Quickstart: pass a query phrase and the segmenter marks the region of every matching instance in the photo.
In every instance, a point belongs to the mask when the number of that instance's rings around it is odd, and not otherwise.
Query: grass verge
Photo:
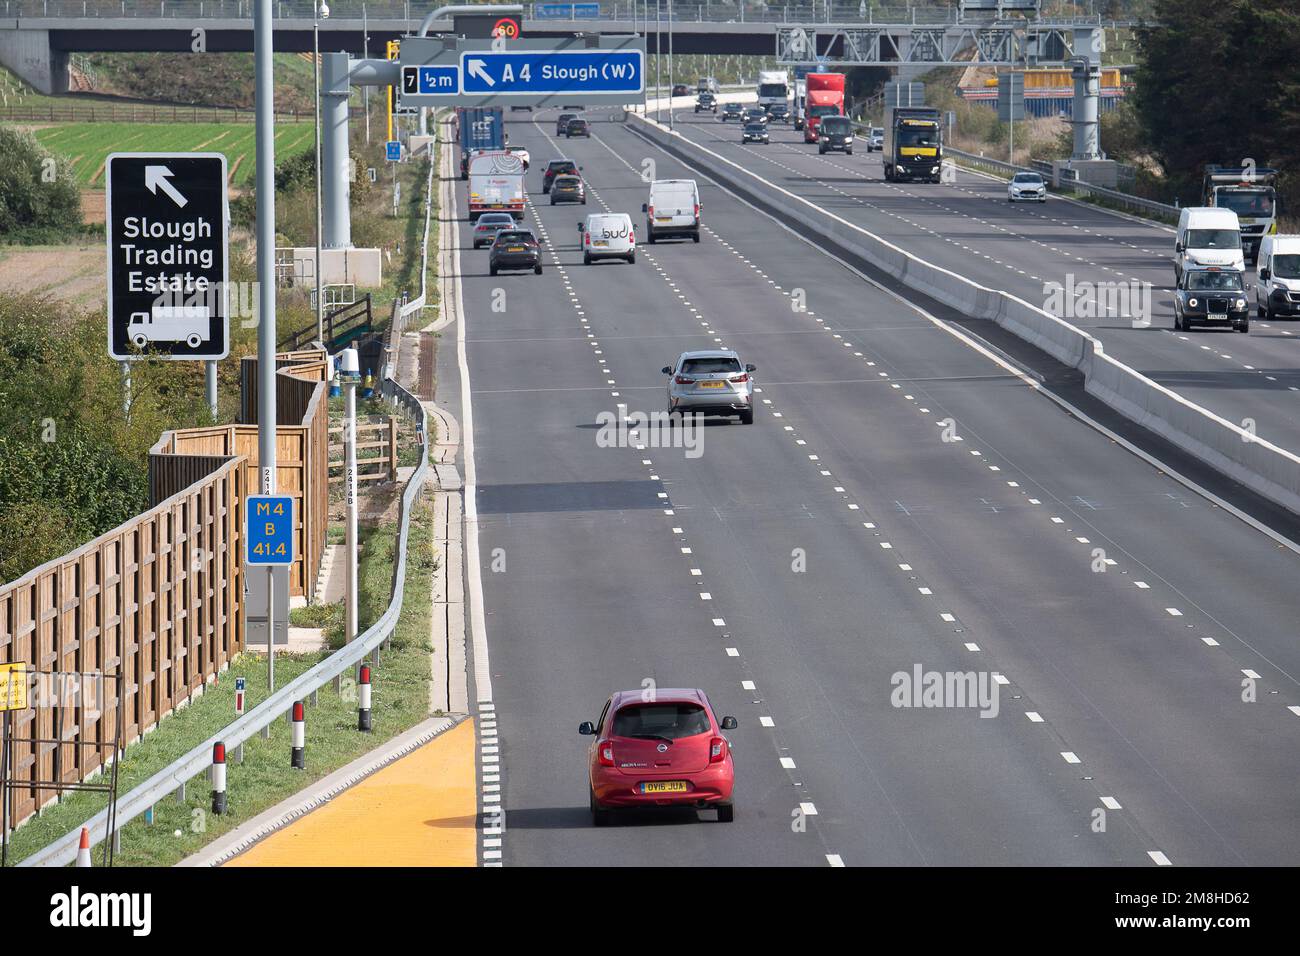
[[[138,818],[124,826],[117,866],[165,866],[174,864],[263,811],[427,718],[430,671],[431,575],[436,563],[432,500],[419,501],[412,512],[403,611],[388,647],[373,671],[373,733],[358,733],[355,695],[346,682],[340,696],[328,684],[319,692],[318,705],[306,707],[306,770],[290,770],[290,727],[285,720],[272,725],[270,741],[257,736],[245,743],[243,764],[228,762],[228,812],[218,817],[210,813],[210,791],[205,774],[190,781],[183,802],[170,795],[157,804],[152,826]],[[246,677],[248,699],[254,703],[266,697],[266,657],[245,653],[193,703],[164,720],[159,729],[128,749],[120,767],[119,793],[126,792],[220,730],[233,719],[235,676]],[[363,629],[379,617],[389,601],[398,527],[395,523],[378,526],[367,536],[359,570],[359,618]],[[16,862],[78,826],[107,804],[102,794],[75,793],[30,821],[11,836],[10,859]],[[276,657],[277,686],[282,686],[325,657],[321,654]],[[93,856],[98,866],[100,849]]]

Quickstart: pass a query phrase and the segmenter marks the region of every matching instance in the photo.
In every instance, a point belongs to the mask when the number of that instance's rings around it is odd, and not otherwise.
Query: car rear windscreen
[[[697,704],[686,702],[672,703],[639,703],[626,706],[619,710],[615,716],[612,730],[613,736],[650,739],[659,738],[676,739],[708,733],[711,729],[711,724],[704,708]]]
[[[682,373],[699,375],[704,374],[741,372],[741,365],[738,359],[723,357],[710,357],[688,359],[683,362]]]

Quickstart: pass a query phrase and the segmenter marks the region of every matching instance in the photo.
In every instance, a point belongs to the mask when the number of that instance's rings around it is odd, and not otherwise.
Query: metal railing
[[[429,468],[427,415],[420,401],[387,373],[381,384],[382,393],[416,422],[421,457],[402,494],[399,534],[394,567],[392,597],[382,616],[356,639],[306,671],[249,712],[117,799],[115,827],[119,830],[211,767],[213,745],[221,742],[230,751],[278,721],[291,711],[293,703],[303,700],[338,677],[355,671],[366,657],[373,654],[377,659],[380,646],[390,638],[401,615],[407,567],[406,563],[411,512]],[[81,828],[77,827],[23,860],[18,866],[66,866],[76,860]],[[108,829],[108,808],[104,809],[85,822],[92,846],[112,836]],[[431,166],[422,262],[427,264],[429,212],[434,178]]]
[[[885,6],[851,0],[798,0],[789,3],[773,2],[701,0],[701,2],[673,2],[674,21],[680,22],[793,23],[852,24],[859,23],[948,25],[991,22],[987,12],[965,15],[952,6],[896,4]],[[165,19],[251,19],[252,0],[0,0],[0,17],[23,19],[117,18]],[[420,20],[431,5],[417,0],[338,0],[330,5],[330,18],[325,28],[338,21],[362,18]],[[646,0],[599,0],[599,20],[631,21],[645,18]],[[278,0],[272,9],[274,18],[312,20],[313,0]],[[1094,24],[1104,22],[1100,14],[1086,17],[1051,18],[1051,23]],[[552,6],[544,0],[527,6],[527,18],[532,18],[534,6]],[[551,21],[560,20],[548,10],[540,19]],[[1004,23],[1021,21],[1021,16],[997,21]],[[591,18],[582,16],[576,22],[590,22]],[[661,3],[661,13],[666,14],[666,3]]]
[[[1088,183],[1078,178],[1076,171],[1062,170],[1059,185],[1055,180],[1050,164],[1036,162],[1033,167],[1025,167],[970,153],[945,145],[943,149],[944,154],[957,160],[964,165],[1009,178],[1020,172],[1036,172],[1042,175],[1051,186],[1102,200],[1109,205],[1113,205],[1161,220],[1178,220],[1180,213],[1179,207],[1144,198],[1117,190]]]

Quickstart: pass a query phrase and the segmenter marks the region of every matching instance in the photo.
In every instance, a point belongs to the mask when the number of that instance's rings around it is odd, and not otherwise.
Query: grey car
[[[729,350],[684,351],[673,366],[665,366],[661,371],[670,378],[667,389],[668,413],[697,413],[740,417],[742,424],[751,424],[753,420],[753,372],[757,371],[753,364],[742,364],[737,352]]]

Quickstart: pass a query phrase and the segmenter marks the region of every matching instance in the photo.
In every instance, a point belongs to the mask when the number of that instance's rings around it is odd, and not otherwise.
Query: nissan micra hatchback
[[[675,365],[663,367],[662,372],[669,377],[667,392],[669,413],[687,414],[692,413],[738,416],[743,424],[751,424],[753,420],[753,373],[757,368],[751,364],[742,365],[737,353],[730,350],[704,350],[683,352]]]
[[[589,215],[585,223],[578,224],[584,264],[590,265],[597,260],[605,258],[619,258],[635,264],[635,233],[631,217],[624,213]]]
[[[589,800],[594,825],[609,824],[613,808],[670,807],[716,808],[719,822],[731,822],[734,817],[734,768],[730,743],[722,731],[735,729],[738,721],[729,715],[718,720],[706,695],[700,689],[657,689],[649,701],[642,689],[614,693],[606,703],[596,724],[582,722],[578,733],[593,737],[589,750]]]

